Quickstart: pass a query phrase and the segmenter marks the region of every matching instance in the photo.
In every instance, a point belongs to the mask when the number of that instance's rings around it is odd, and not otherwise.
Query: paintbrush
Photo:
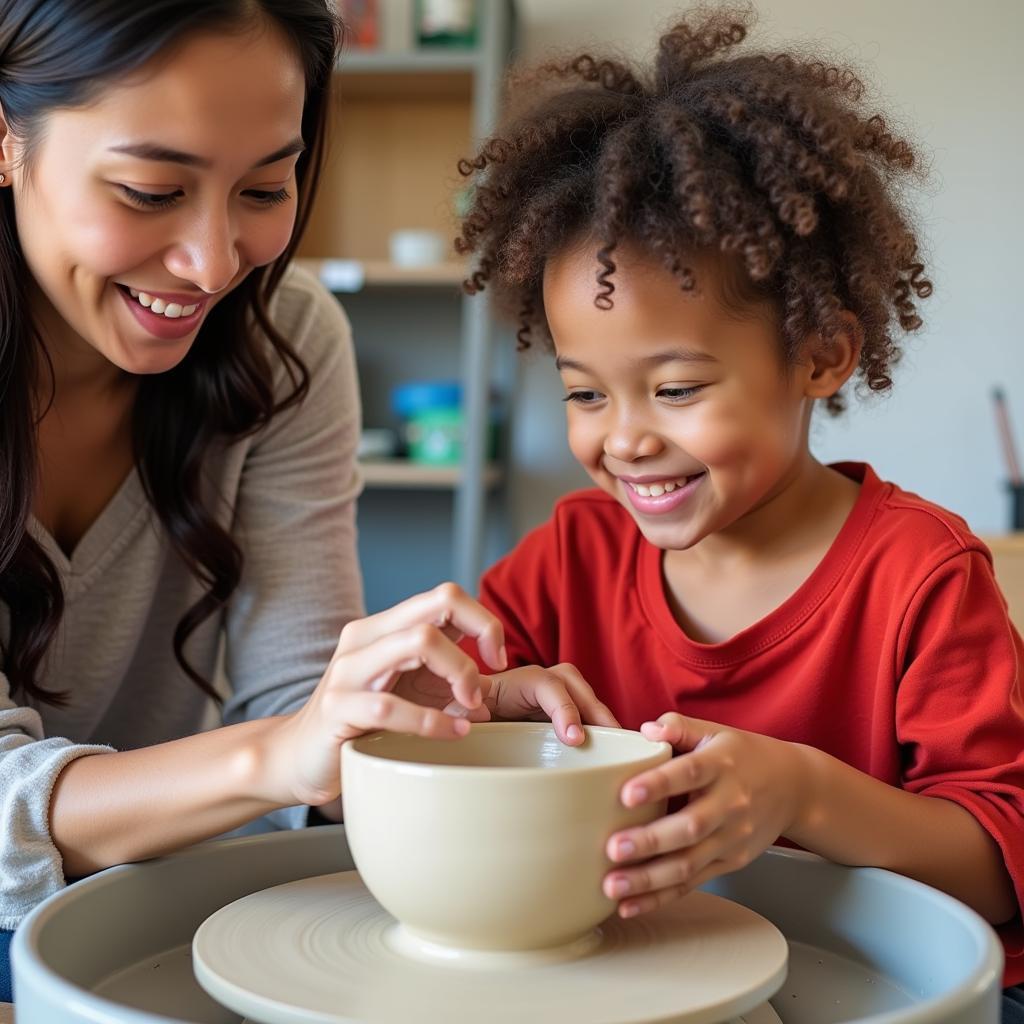
[[[1024,479],[1022,479],[1020,464],[1009,418],[1008,410],[1003,390],[997,387],[993,391],[993,397],[997,427],[1000,437],[1010,485],[1015,488],[1024,485]]]

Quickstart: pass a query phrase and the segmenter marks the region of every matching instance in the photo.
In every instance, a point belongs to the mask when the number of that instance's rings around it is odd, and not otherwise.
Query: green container
[[[461,460],[463,447],[464,420],[461,409],[452,406],[425,410],[408,421],[405,430],[409,459],[414,462],[433,465],[455,465]]]

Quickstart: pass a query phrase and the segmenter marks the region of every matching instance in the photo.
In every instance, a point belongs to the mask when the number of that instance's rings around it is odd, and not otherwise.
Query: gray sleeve
[[[10,700],[8,679],[0,672],[0,839],[0,929],[13,929],[36,904],[65,886],[61,855],[53,844],[49,829],[49,807],[52,790],[58,776],[68,763],[84,755],[113,751],[107,746],[77,744],[63,738],[44,738],[40,716],[34,709],[16,705]]]
[[[227,610],[225,668],[232,692],[223,709],[227,723],[292,712],[304,703],[325,671],[344,623],[363,614],[362,588],[356,549],[355,505],[360,486],[356,457],[361,418],[350,326],[337,301],[310,276],[293,272],[279,309],[282,319],[298,323],[286,333],[310,374],[309,392],[302,404],[282,412],[256,437],[243,466],[233,533],[244,551],[243,576]],[[276,816],[276,823],[294,827],[306,823],[306,808],[295,808]]]

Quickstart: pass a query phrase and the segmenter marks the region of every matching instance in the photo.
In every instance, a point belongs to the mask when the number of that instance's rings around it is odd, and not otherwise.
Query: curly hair
[[[748,8],[699,9],[680,19],[661,39],[651,68],[586,53],[521,71],[511,78],[505,121],[473,158],[460,161],[459,171],[474,182],[472,205],[462,222],[456,250],[475,257],[475,268],[463,287],[471,294],[491,285],[498,304],[520,322],[517,337],[523,349],[535,338],[552,343],[541,297],[545,262],[576,239],[594,239],[597,308],[613,307],[616,246],[628,241],[660,262],[689,294],[696,290],[695,256],[718,252],[736,273],[740,299],[774,304],[786,360],[795,359],[805,338],[817,333],[826,345],[844,325],[843,311],[853,312],[863,332],[858,374],[872,392],[891,388],[891,368],[901,353],[893,334],[917,330],[922,324],[915,301],[931,294],[912,224],[901,203],[901,182],[922,173],[911,144],[894,134],[883,116],[860,111],[865,86],[852,70],[786,53],[729,53],[746,38],[754,17]],[[826,402],[832,414],[845,408],[841,395]]]

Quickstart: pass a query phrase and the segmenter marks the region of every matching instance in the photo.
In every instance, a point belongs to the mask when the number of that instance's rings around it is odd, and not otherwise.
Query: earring
[[[0,173],[0,185],[4,184],[4,183],[6,179],[6,175],[2,173]]]

